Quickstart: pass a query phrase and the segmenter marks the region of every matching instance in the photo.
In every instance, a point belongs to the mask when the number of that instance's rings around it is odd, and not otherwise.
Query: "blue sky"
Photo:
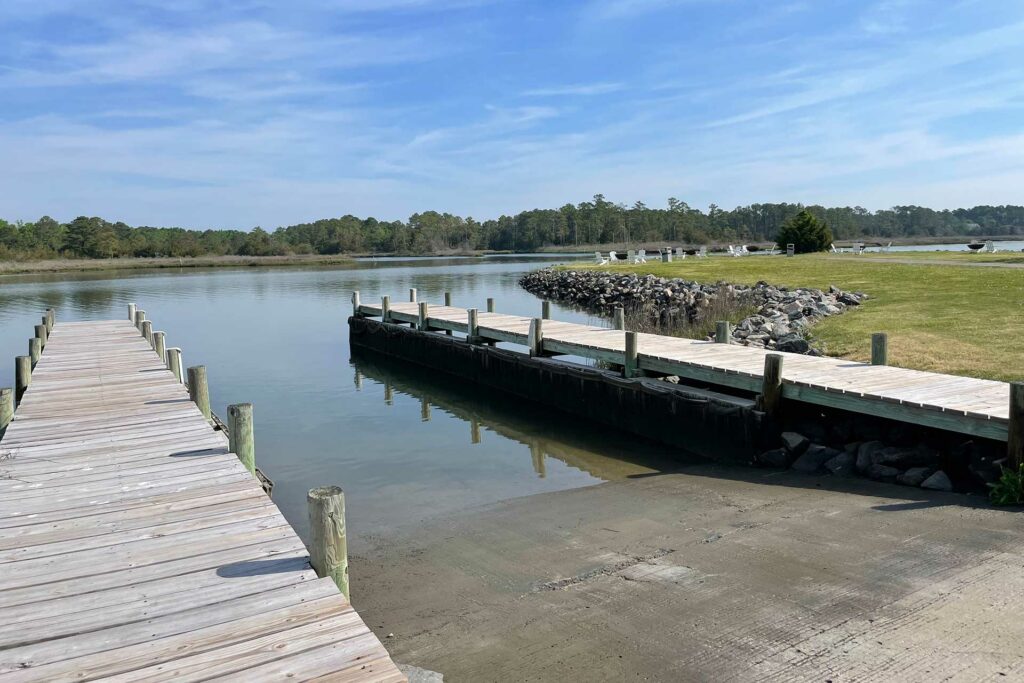
[[[1024,202],[1024,3],[1015,1],[815,0],[582,0],[577,2],[454,0],[241,0],[232,3],[209,0],[3,0],[0,9],[0,215],[9,220],[97,215],[134,224],[264,228],[350,213],[394,220],[428,208],[484,218],[583,200],[599,192],[614,201],[662,206],[670,195],[702,208],[781,200],[881,208],[910,202],[938,208]]]

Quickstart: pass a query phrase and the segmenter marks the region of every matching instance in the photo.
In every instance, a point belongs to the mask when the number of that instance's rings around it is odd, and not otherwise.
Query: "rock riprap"
[[[807,329],[821,318],[842,313],[847,308],[860,305],[868,296],[861,293],[843,291],[833,286],[827,290],[777,287],[762,281],[752,286],[722,283],[705,284],[678,278],[670,279],[647,275],[553,269],[532,271],[521,278],[519,284],[528,291],[540,297],[574,305],[596,314],[611,315],[616,307],[650,316],[655,323],[676,319],[696,320],[705,318],[708,311],[721,310],[716,305],[727,299],[734,304],[754,308],[758,312],[745,318],[732,328],[733,343],[798,353],[817,353],[805,339]]]

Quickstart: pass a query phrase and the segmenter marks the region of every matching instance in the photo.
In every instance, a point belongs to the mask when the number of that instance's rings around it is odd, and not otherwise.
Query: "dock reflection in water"
[[[485,445],[487,432],[522,445],[524,458],[528,455],[537,478],[545,478],[548,473],[547,459],[553,458],[563,465],[589,475],[595,483],[678,470],[684,464],[697,461],[694,456],[583,420],[549,411],[509,396],[481,389],[440,373],[398,360],[381,358],[373,354],[353,350],[354,383],[358,391],[382,390],[385,405],[393,405],[395,392],[420,401],[420,417],[423,422],[431,421],[434,410],[466,423],[466,440],[472,445]]]

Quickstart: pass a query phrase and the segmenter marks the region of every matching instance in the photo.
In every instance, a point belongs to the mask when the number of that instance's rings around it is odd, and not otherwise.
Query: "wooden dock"
[[[0,444],[0,681],[126,680],[268,680],[405,681],[389,655],[330,578],[319,578],[310,567],[307,549],[249,471],[229,449],[224,432],[215,430],[148,342],[130,322],[121,320],[54,324],[30,384]]]
[[[563,354],[593,359],[660,375],[674,375],[691,381],[757,393],[763,392],[766,356],[783,356],[782,398],[999,440],[1007,441],[1010,424],[1010,387],[1008,383],[836,359],[777,352],[739,345],[623,331],[616,329],[416,302],[362,304],[357,292],[353,298],[356,314],[380,318],[387,307],[386,321],[411,324],[422,329],[458,332],[481,341],[505,342],[530,347],[545,355]],[[635,357],[627,357],[627,339],[635,334]],[[1015,412],[1015,434],[1024,419],[1018,408]],[[471,317],[476,323],[471,331]]]

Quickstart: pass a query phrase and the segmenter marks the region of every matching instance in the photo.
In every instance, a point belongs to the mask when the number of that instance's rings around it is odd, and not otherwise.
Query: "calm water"
[[[970,251],[967,247],[965,242],[958,243],[923,245],[915,245],[893,246],[890,248],[890,252],[907,251],[961,251],[965,252]],[[1010,251],[1019,252],[1024,249],[1024,241],[997,241],[993,244],[998,251]],[[878,247],[871,247],[868,251],[875,251]]]
[[[378,358],[351,358],[346,320],[351,310],[350,293],[359,289],[364,301],[377,301],[383,293],[404,301],[409,287],[418,288],[420,299],[440,303],[445,291],[451,291],[456,305],[484,307],[487,296],[496,297],[498,311],[538,316],[541,303],[516,285],[521,273],[553,262],[550,257],[504,257],[483,259],[379,259],[344,268],[300,269],[225,269],[12,277],[0,279],[0,387],[13,385],[13,356],[27,354],[27,340],[45,308],[56,307],[58,320],[126,318],[126,303],[137,302],[157,329],[166,331],[168,346],[181,346],[185,366],[207,364],[213,409],[223,416],[227,403],[254,402],[257,462],[276,483],[274,499],[301,533],[305,531],[305,492],[316,485],[337,484],[344,488],[357,547],[369,537],[439,514],[511,497],[582,486],[670,467],[663,450],[588,424],[583,425],[484,394],[430,372]],[[584,313],[556,307],[553,313],[558,319],[587,322]]]

